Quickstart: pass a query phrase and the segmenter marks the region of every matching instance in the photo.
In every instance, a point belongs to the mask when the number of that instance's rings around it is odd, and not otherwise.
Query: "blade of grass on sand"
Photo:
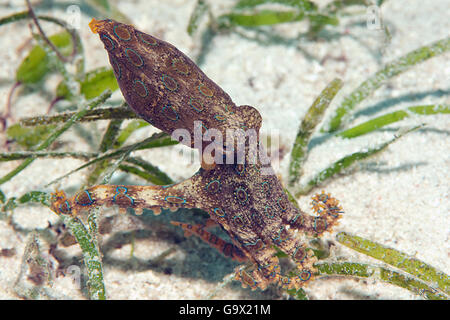
[[[130,150],[139,150],[152,148],[156,148],[178,144],[178,142],[173,140],[165,133],[156,133],[150,137],[140,142],[127,146],[123,147],[119,149],[110,151],[105,154],[103,154],[96,158],[71,171],[47,184],[46,187],[55,183],[82,169],[83,169],[95,163],[108,159],[118,158],[130,152]]]
[[[209,6],[207,2],[203,0],[198,0],[190,17],[187,29],[188,34],[191,36],[195,33],[198,28],[200,20],[208,11],[209,10]]]
[[[352,138],[369,133],[382,127],[391,124],[409,117],[414,114],[421,115],[432,115],[441,113],[446,114],[450,114],[450,105],[425,105],[423,106],[417,106],[409,107],[405,110],[401,110],[386,114],[375,118],[351,128],[350,128],[337,134],[344,138]]]
[[[41,151],[45,149],[51,145],[58,137],[66,131],[76,122],[82,117],[90,110],[98,106],[106,101],[112,94],[110,90],[107,90],[98,97],[87,103],[81,107],[79,111],[75,114],[65,123],[58,128],[53,131],[46,139],[36,149],[36,151]],[[27,167],[36,159],[34,157],[25,159],[21,164],[12,171],[0,179],[0,185],[8,181]]]
[[[262,11],[252,14],[231,13],[220,16],[217,20],[219,28],[229,29],[235,26],[251,27],[255,27],[267,25],[271,25],[290,22],[299,21],[304,18],[304,13],[295,11],[282,11],[266,10],[262,10]]]
[[[89,210],[88,219],[88,234],[85,235],[90,237],[90,245],[89,250],[93,251],[84,253],[89,257],[98,253],[98,257],[95,261],[88,264],[89,261],[85,259],[85,264],[88,270],[90,295],[91,299],[100,300],[106,299],[103,277],[102,263],[98,243],[98,215],[101,208],[96,208]],[[97,164],[97,165],[93,172],[88,176],[87,180],[88,184],[98,182],[101,184],[107,184],[109,183],[113,173],[124,159],[133,149],[131,149],[125,153],[110,167],[108,167],[108,160],[104,160]],[[111,148],[115,141],[121,126],[123,120],[111,120],[99,146],[99,152],[105,152]],[[90,284],[94,281],[94,285]]]
[[[310,23],[310,27],[308,33],[311,37],[313,37],[317,36],[320,31],[327,25],[330,25],[335,26],[339,25],[339,21],[337,17],[331,15],[319,14],[314,13],[312,14],[308,14],[308,18]]]
[[[76,159],[88,160],[99,156],[99,153],[81,152],[62,152],[48,151],[50,152],[42,151],[36,151],[38,152],[30,151],[20,151],[18,152],[0,153],[0,162],[4,161],[8,161],[19,160],[33,157],[38,158],[63,158],[70,157]]]
[[[292,186],[298,179],[301,175],[301,168],[307,156],[307,148],[311,137],[316,127],[321,121],[326,110],[330,103],[342,86],[342,81],[339,79],[335,79],[329,83],[325,89],[320,94],[308,110],[302,121],[293,146],[289,166],[289,185]]]
[[[96,110],[90,110],[77,121],[80,122],[85,122],[101,120],[124,119],[135,119],[140,117],[127,107],[114,107],[112,108],[103,108]],[[26,118],[22,118],[19,123],[23,126],[32,126],[50,124],[65,122],[72,117],[75,113],[70,112],[51,116],[42,116]]]
[[[147,144],[145,140],[133,145],[133,147],[130,147],[123,153],[120,156],[114,163],[107,167],[99,178],[99,184],[108,184],[113,174],[119,167],[124,160],[128,158],[131,153],[132,152],[136,149],[145,144]]]
[[[114,148],[118,148],[121,147],[133,132],[143,127],[145,127],[151,125],[147,122],[143,120],[135,120],[128,123],[128,125],[123,129],[122,129],[114,144]]]
[[[79,79],[80,89],[80,93],[88,100],[96,97],[104,91],[108,89],[114,91],[118,89],[118,84],[112,69],[104,67],[100,67],[95,69],[88,72],[84,75],[83,79]],[[67,85],[64,81],[57,86],[56,91],[56,99],[60,100],[63,99],[70,100],[74,100]]]
[[[162,180],[155,175],[148,172],[140,169],[134,166],[122,164],[117,167],[122,171],[126,172],[127,173],[133,174],[147,181],[156,185],[167,185],[171,183],[167,183],[163,180]]]
[[[318,174],[305,185],[300,188],[295,194],[296,198],[307,193],[315,187],[319,185],[324,181],[331,178],[341,172],[346,168],[358,161],[365,159],[378,153],[384,150],[391,144],[406,134],[415,130],[422,126],[417,126],[411,129],[405,130],[399,133],[392,139],[378,146],[371,148],[366,151],[356,152],[340,159],[327,168],[318,173]]]
[[[280,4],[296,8],[305,11],[309,11],[316,10],[317,6],[311,1],[305,0],[240,0],[234,7],[234,9],[242,9],[253,8],[260,5],[265,4]]]
[[[42,20],[56,24],[62,27],[71,34],[72,38],[72,43],[76,44],[73,48],[72,56],[74,57],[76,54],[80,54],[79,60],[77,63],[77,73],[80,72],[80,75],[84,70],[84,61],[83,48],[80,36],[75,28],[73,28],[65,21],[54,17],[38,15],[36,19]],[[6,17],[0,18],[0,26],[6,24],[11,23],[25,19],[33,19],[28,10],[26,11],[18,12]]]
[[[90,299],[97,300],[106,300],[106,295],[103,279],[103,272],[101,258],[96,241],[91,235],[82,222],[78,218],[64,215],[60,216],[63,219],[64,223],[75,237],[82,251],[85,266],[88,272],[88,286]]]
[[[3,199],[3,203],[0,199],[0,204],[4,203],[4,205],[0,206],[0,212],[12,211],[20,205],[28,203],[39,203],[45,206],[50,207],[51,201],[51,195],[45,192],[39,191],[31,191],[18,198],[12,197],[6,200],[6,198]]]
[[[16,71],[16,80],[22,84],[33,84],[37,83],[50,73],[51,69],[51,62],[45,50],[39,45],[35,45],[30,51],[28,55],[23,59]],[[54,46],[60,50],[64,57],[68,57],[71,53],[73,49],[73,44],[71,40],[71,35],[66,31],[50,35],[49,39]]]
[[[125,161],[127,162],[138,166],[145,170],[146,173],[151,175],[155,178],[154,179],[160,181],[158,182],[152,182],[159,185],[164,185],[173,184],[174,182],[169,176],[158,168],[159,167],[154,166],[150,163],[138,157],[130,157]]]
[[[413,277],[379,266],[358,263],[346,262],[336,262],[334,263],[319,263],[314,265],[317,269],[316,277],[318,278],[330,276],[338,276],[366,278],[374,278],[406,289],[427,299],[434,300],[447,300],[448,296],[436,290],[431,286]]]
[[[350,116],[350,113],[355,107],[358,104],[373,93],[377,89],[384,84],[390,79],[408,70],[412,67],[433,57],[448,51],[450,50],[450,38],[446,38],[435,42],[430,45],[419,48],[389,63],[382,69],[361,84],[349,95],[345,98],[342,103],[337,109],[334,116],[330,121],[326,131],[333,132],[341,128]]]
[[[375,242],[356,236],[350,235],[344,232],[340,232],[336,238],[338,242],[352,249],[382,261],[406,272],[421,280],[429,283],[435,286],[446,294],[450,296],[450,276],[438,271],[431,266],[413,257],[407,255],[394,249],[387,247]]]
[[[99,152],[102,153],[106,152],[111,149],[116,140],[121,125],[124,120],[111,120],[104,134],[101,142],[99,148]],[[87,185],[90,186],[97,183],[100,176],[103,172],[108,166],[109,162],[108,160],[104,160],[98,163],[97,163],[95,167],[91,172],[88,177],[86,181]]]
[[[116,149],[123,145],[134,130],[149,125],[147,122],[140,120],[129,123],[127,127],[119,132],[120,126],[123,120],[111,120],[110,124],[104,136],[99,150],[104,153],[111,149]],[[131,157],[127,155],[125,157],[128,163],[140,166],[145,172],[133,166],[122,164],[116,164],[116,168],[117,168],[123,171],[137,175],[146,180],[159,185],[170,184],[174,182],[163,172],[148,162],[139,158]],[[95,184],[103,171],[109,166],[110,159],[106,159],[97,164],[95,169],[88,178],[87,183],[89,185]],[[131,149],[128,153],[132,151]]]
[[[18,123],[17,123],[7,127],[6,134],[9,140],[23,147],[27,150],[33,149],[37,145],[43,141],[55,130],[56,126],[54,125],[39,125],[31,127],[25,127]]]
[[[336,0],[327,4],[324,9],[325,12],[335,14],[342,11],[346,8],[348,7],[357,5],[362,6],[366,9],[369,4],[370,3],[366,0]],[[384,0],[379,0],[372,4],[377,6],[379,7],[386,1]]]
[[[310,28],[308,32],[309,36],[314,36],[327,25],[339,25],[338,19],[333,15],[319,13],[315,4],[311,1],[299,0],[241,0],[234,6],[233,11],[229,16],[225,15],[219,18],[219,26],[229,28],[238,25],[249,27],[255,27],[265,25],[269,25],[289,22],[300,21],[307,15],[310,23]],[[284,5],[297,10],[291,12],[287,11],[276,11],[264,10],[258,11],[258,6],[263,5],[270,5],[268,4]],[[254,9],[255,11],[250,14],[243,14],[239,11],[246,9]]]

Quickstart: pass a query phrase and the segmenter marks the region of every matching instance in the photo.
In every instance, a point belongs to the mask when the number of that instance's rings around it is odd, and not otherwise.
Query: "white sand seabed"
[[[262,134],[279,133],[282,148],[289,152],[301,118],[320,91],[334,78],[339,77],[346,83],[330,108],[335,108],[345,95],[386,63],[416,48],[449,36],[450,24],[450,4],[448,0],[413,1],[387,1],[382,8],[382,15],[392,34],[391,43],[385,44],[380,32],[352,24],[361,20],[354,17],[342,18],[340,26],[328,28],[346,35],[325,41],[300,43],[301,48],[317,59],[310,59],[294,46],[278,45],[263,45],[232,33],[216,36],[201,69],[233,98],[235,103],[256,106],[263,118]],[[306,165],[303,182],[328,165],[347,154],[389,140],[398,128],[425,123],[425,128],[406,135],[378,156],[367,161],[348,174],[337,177],[299,200],[301,207],[310,213],[310,196],[324,189],[340,200],[345,212],[339,226],[324,237],[336,244],[332,250],[334,259],[376,263],[374,259],[357,253],[336,243],[335,236],[338,231],[346,231],[399,250],[420,259],[446,273],[450,274],[450,212],[449,189],[450,141],[449,137],[450,121],[448,115],[412,117],[377,133],[350,140],[326,139],[312,148]],[[145,259],[152,258],[172,247],[177,249],[164,263],[171,268],[161,269],[128,270],[105,265],[105,279],[109,299],[200,299],[215,289],[223,276],[233,271],[233,265],[198,240],[191,238],[185,240],[171,225],[156,221],[157,235],[170,232],[178,234],[182,242],[178,244],[155,237],[135,241],[135,256]],[[358,110],[400,97],[423,93],[423,97],[415,101],[402,99],[379,114],[415,105],[449,103],[448,95],[437,93],[449,90],[450,68],[450,54],[446,53],[419,65],[390,81],[360,106]],[[160,1],[119,1],[118,8],[133,20],[135,27],[169,41],[192,58],[200,52],[199,36],[192,38],[185,31],[195,1],[172,0]],[[415,299],[419,298],[405,290],[371,279],[362,281],[335,278],[314,281],[305,288],[313,299]],[[42,190],[45,184],[82,164],[79,160],[40,159],[0,188],[8,197],[21,195],[32,190]],[[0,26],[2,49],[0,53],[0,106],[4,106],[18,65],[28,50],[18,50],[30,37],[26,22]],[[0,299],[15,299],[14,283],[19,273],[26,237],[24,233],[16,232],[6,221],[0,221],[0,249],[16,248],[14,257],[0,257]],[[186,163],[178,154],[166,148],[136,153],[149,160],[178,181],[194,173],[199,165]],[[14,99],[14,118],[43,114],[60,78],[53,77],[46,83],[47,95],[19,90]],[[16,208],[13,219],[16,225],[25,228],[46,228],[49,221],[55,223],[58,218],[46,208],[29,206]],[[108,64],[106,52],[97,37],[91,33],[87,25],[92,18],[83,14],[81,34],[87,56],[87,70]],[[216,298],[242,299],[255,298],[271,299],[285,297],[275,288],[262,292],[252,292],[235,284],[219,291]],[[56,297],[83,298],[69,277],[57,277],[51,290]],[[67,150],[90,151],[89,146],[70,131],[61,136]],[[88,171],[83,171],[65,179],[59,187],[74,193]],[[0,17],[25,9],[22,1],[14,0],[0,6]],[[304,23],[281,25],[277,29],[288,37],[305,28]],[[214,13],[225,12],[234,1],[211,1]],[[0,163],[0,175],[4,176],[21,162],[14,161]],[[290,153],[286,153],[282,159],[277,173],[286,178]],[[130,253],[130,245],[112,251],[112,257],[126,259]],[[154,129],[144,128],[132,136],[134,141],[147,137]],[[123,228],[128,228],[136,222],[124,216]],[[360,115],[354,123],[361,123],[374,115]],[[140,180],[126,177],[127,182],[142,184]],[[60,15],[62,11],[55,9],[48,14]],[[113,97],[118,101],[122,97],[118,91]],[[47,31],[53,27],[44,23]],[[78,252],[75,246],[67,250]],[[107,127],[104,121],[99,129]],[[1,136],[2,146],[6,137]]]

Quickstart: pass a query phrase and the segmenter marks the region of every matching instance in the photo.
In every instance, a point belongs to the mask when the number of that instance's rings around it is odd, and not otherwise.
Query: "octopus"
[[[172,135],[180,130],[186,133],[183,144],[201,151],[201,168],[192,177],[176,184],[163,186],[96,185],[79,192],[69,199],[63,191],[56,191],[53,195],[52,210],[58,214],[77,215],[94,207],[107,206],[118,206],[122,212],[131,207],[138,215],[146,208],[158,215],[163,207],[175,211],[179,208],[200,208],[211,216],[205,225],[194,225],[173,221],[174,225],[181,227],[187,235],[194,234],[228,257],[240,262],[251,262],[252,269],[236,268],[236,278],[245,287],[265,289],[273,283],[289,289],[302,287],[314,278],[316,258],[307,246],[308,238],[321,236],[324,232],[330,232],[337,223],[343,212],[338,200],[323,192],[313,197],[312,204],[315,215],[306,214],[291,202],[280,181],[271,166],[269,159],[255,156],[254,150],[263,150],[258,137],[262,119],[259,112],[251,106],[236,106],[228,95],[201,71],[192,60],[172,45],[135,29],[134,27],[111,20],[91,20],[90,29],[98,34],[107,52],[121,91],[130,108],[146,121],[163,131]],[[294,276],[282,273],[277,253],[277,249],[287,254],[295,264],[297,269]],[[211,226],[217,224],[225,230],[231,240],[226,241],[206,230]],[[222,135],[225,139],[212,141],[204,138],[212,129],[216,137]],[[205,152],[212,146],[213,152]],[[198,143],[199,134],[202,140]]]

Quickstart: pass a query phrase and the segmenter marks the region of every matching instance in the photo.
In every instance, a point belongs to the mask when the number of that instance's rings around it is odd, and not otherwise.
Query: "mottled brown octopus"
[[[238,261],[252,261],[255,267],[249,273],[242,268],[237,268],[236,277],[245,286],[264,289],[272,282],[288,288],[299,288],[312,279],[316,258],[306,246],[306,238],[319,236],[328,231],[336,224],[343,211],[337,200],[324,193],[314,196],[312,203],[316,216],[305,214],[292,204],[269,163],[253,158],[246,142],[242,159],[236,159],[237,143],[219,144],[209,158],[202,158],[202,168],[192,177],[180,183],[164,186],[96,185],[80,192],[69,200],[63,192],[55,192],[52,208],[57,213],[74,215],[94,207],[116,205],[123,211],[127,208],[134,208],[138,214],[144,209],[151,209],[157,215],[162,208],[199,208],[210,214],[210,220],[220,225],[228,234],[232,243],[227,242],[205,230],[206,226],[172,222],[184,229],[187,234],[195,234],[227,256]],[[204,141],[196,146],[194,142],[199,132],[205,135],[213,128],[227,139],[233,131],[253,130],[257,136],[256,145],[259,149],[259,131],[261,124],[261,116],[255,108],[248,106],[236,106],[228,95],[199,69],[192,60],[170,44],[139,31],[131,26],[111,20],[93,20],[90,24],[91,30],[99,35],[106,49],[120,88],[129,106],[141,117],[156,127],[169,134],[182,128],[190,134],[187,145],[205,151],[206,145]],[[288,254],[298,267],[297,276],[289,277],[282,274],[276,252],[276,248]],[[235,163],[221,162],[224,157],[231,156]],[[200,131],[196,131],[195,127],[200,122]]]

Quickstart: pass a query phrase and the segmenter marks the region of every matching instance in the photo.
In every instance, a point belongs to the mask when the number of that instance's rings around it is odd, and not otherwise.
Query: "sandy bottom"
[[[351,17],[343,18],[340,26],[328,29],[339,34],[328,41],[303,42],[298,45],[271,44],[265,45],[234,34],[225,34],[215,37],[201,67],[207,75],[221,86],[237,103],[256,106],[263,117],[262,134],[279,134],[281,148],[286,151],[277,168],[279,174],[286,178],[290,149],[303,114],[323,88],[335,77],[343,79],[345,85],[331,107],[336,107],[343,97],[384,64],[416,48],[448,36],[450,26],[448,0],[408,1],[388,1],[382,8],[383,21],[389,28],[393,39],[386,43],[381,32],[366,28],[365,19]],[[345,231],[397,249],[421,260],[448,274],[450,270],[449,132],[450,120],[444,115],[413,117],[373,134],[350,140],[314,137],[302,182],[338,159],[348,154],[389,140],[398,128],[425,123],[425,127],[402,138],[377,157],[369,160],[299,199],[300,206],[310,213],[309,197],[323,189],[340,200],[346,212],[340,225],[324,238],[332,243],[332,259],[373,263],[377,261],[339,245],[335,240],[336,232]],[[113,231],[122,233],[114,238],[109,234],[102,239],[102,248],[109,248],[105,258],[105,281],[109,299],[202,299],[215,291],[224,277],[232,272],[236,265],[196,238],[185,238],[180,230],[169,224],[170,219],[193,221],[201,218],[199,213],[189,211],[165,212],[157,218],[149,213],[139,219],[130,215],[114,219]],[[432,59],[395,78],[359,107],[355,124],[373,117],[375,109],[381,114],[414,105],[449,103],[450,56],[448,53]],[[43,230],[57,223],[58,217],[47,209],[37,206],[16,208],[10,222],[0,220],[0,249],[14,249],[16,254],[0,256],[0,299],[14,299],[30,285],[30,281],[19,277],[25,247],[32,229]],[[170,42],[194,59],[200,51],[200,36],[192,38],[185,31],[195,1],[170,0],[164,1],[135,1],[119,3],[120,10],[132,19],[136,27]],[[43,188],[48,182],[81,165],[82,161],[42,159],[36,161],[19,175],[0,187],[7,197],[18,196],[32,190],[52,191],[56,187],[75,193],[86,176],[87,170],[74,174],[59,185]],[[362,280],[331,278],[312,281],[305,289],[312,299],[420,299],[408,291],[372,279]],[[4,106],[18,66],[28,50],[20,50],[30,37],[28,25],[24,22],[0,27],[1,44],[0,59],[0,105]],[[179,147],[135,153],[150,161],[178,181],[188,177],[197,170],[198,164],[189,164],[179,154]],[[46,82],[45,93],[21,89],[14,99],[14,119],[44,113],[52,96],[59,78],[53,77]],[[87,54],[87,70],[107,64],[106,52],[87,26],[92,16],[82,15],[80,31]],[[253,292],[234,282],[217,291],[215,299],[282,299],[287,297],[277,287]],[[54,298],[85,298],[70,277],[55,277],[47,295]],[[70,131],[62,136],[66,150],[93,151],[93,147]],[[0,17],[23,9],[23,1],[9,1],[9,5],[0,4]],[[277,30],[289,38],[306,27],[301,23],[281,26]],[[117,173],[112,182],[144,184],[139,180]],[[221,1],[214,4],[213,11],[218,14],[231,6],[232,1]],[[14,168],[21,162],[5,162],[0,165],[1,177]],[[132,141],[147,137],[154,129],[145,128],[133,134]],[[61,16],[64,6],[47,10],[49,14]],[[100,132],[107,126],[106,122],[88,128]],[[134,248],[125,233],[134,230]],[[66,248],[68,254],[79,254],[77,246]],[[49,250],[43,236],[40,241],[43,253]],[[154,260],[168,250],[172,252],[163,259]],[[117,91],[111,100],[120,101],[121,95]],[[82,265],[82,261],[74,261],[73,265]],[[104,215],[115,216],[114,210]],[[50,31],[52,25],[43,24]],[[0,135],[2,146],[5,137]]]

